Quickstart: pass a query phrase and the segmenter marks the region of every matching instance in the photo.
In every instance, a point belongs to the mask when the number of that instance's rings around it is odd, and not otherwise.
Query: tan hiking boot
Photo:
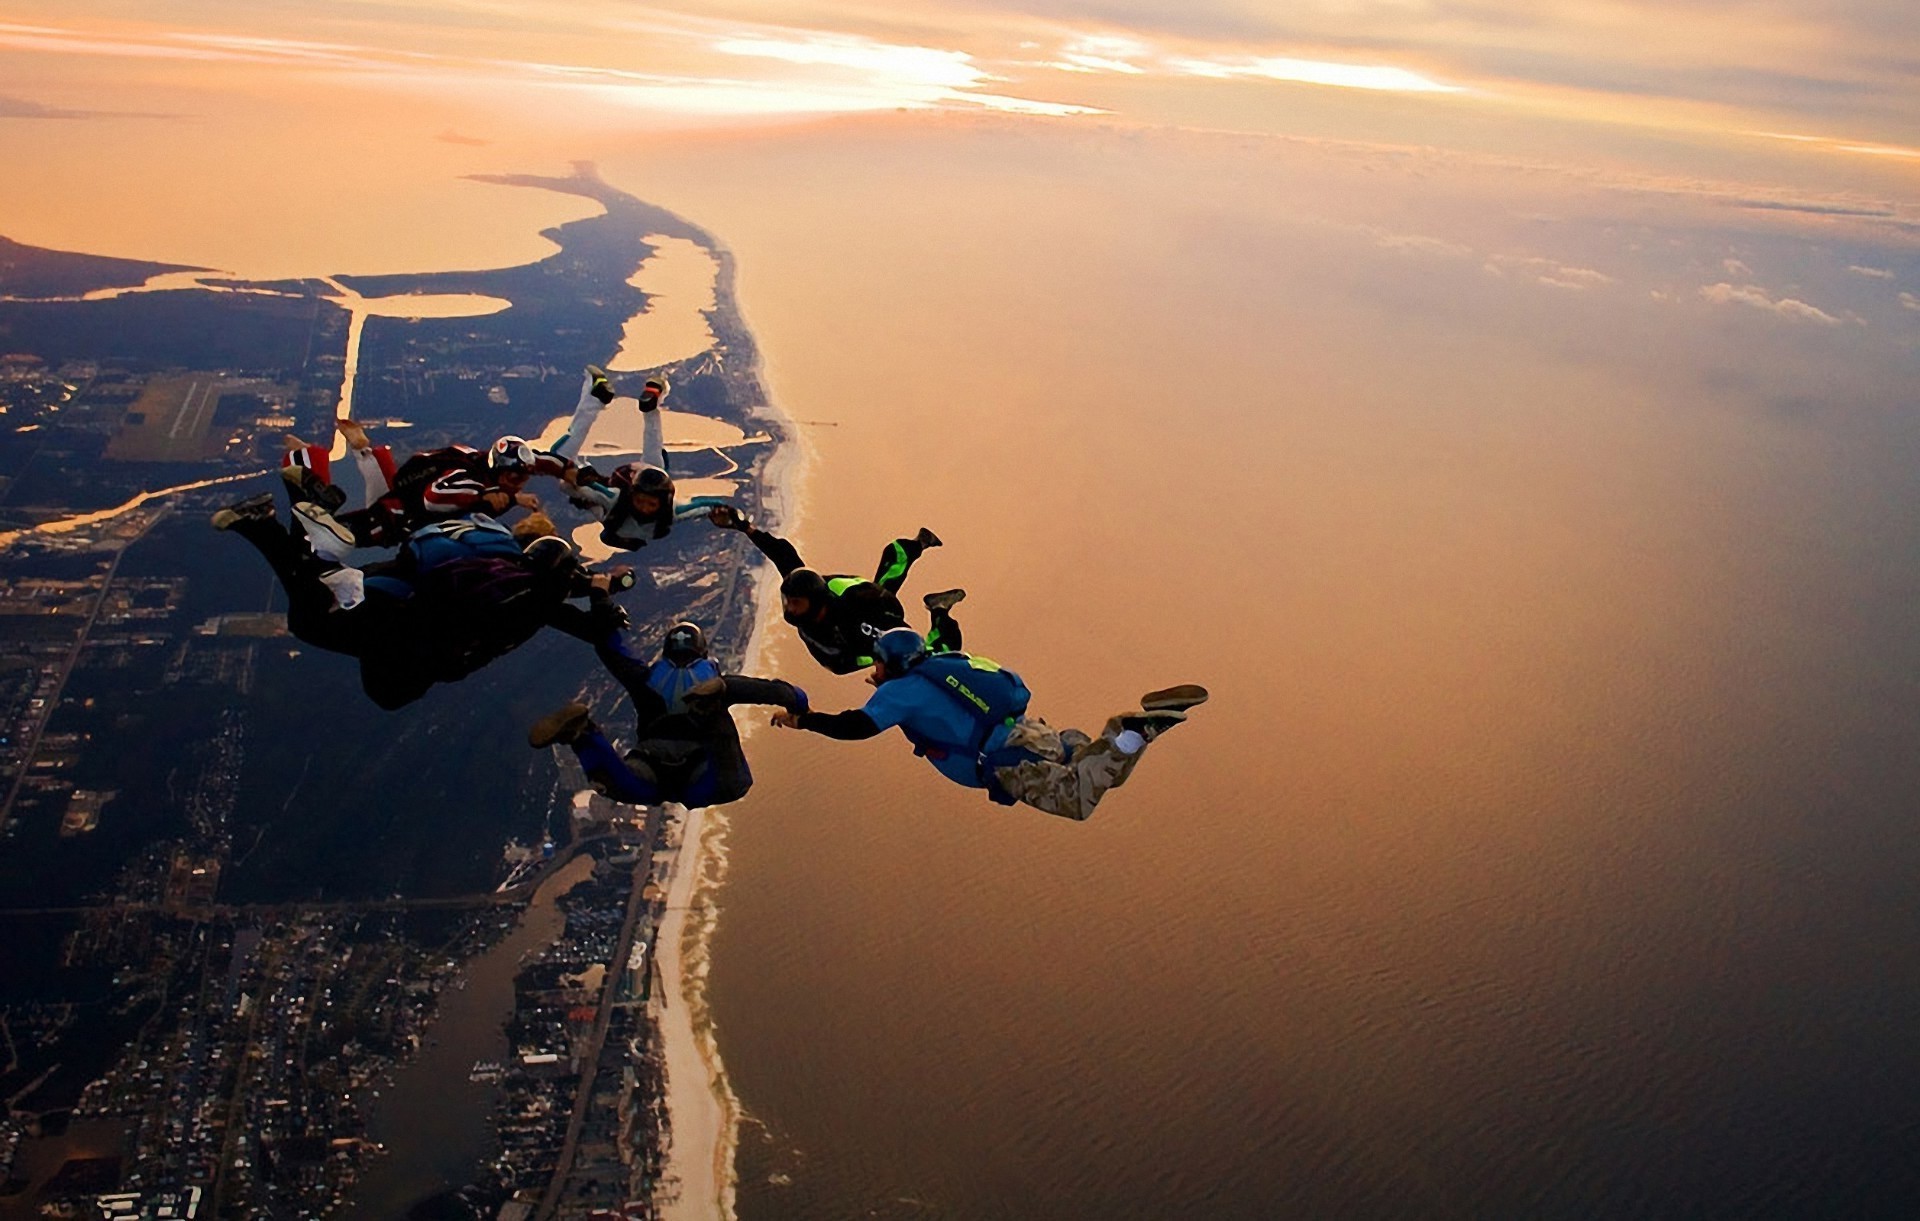
[[[571,744],[592,727],[590,709],[584,704],[575,701],[535,722],[528,732],[529,747],[543,749],[555,744]]]
[[[1204,687],[1193,684],[1182,684],[1148,693],[1141,698],[1141,709],[1146,712],[1184,712],[1207,701],[1210,695]]]

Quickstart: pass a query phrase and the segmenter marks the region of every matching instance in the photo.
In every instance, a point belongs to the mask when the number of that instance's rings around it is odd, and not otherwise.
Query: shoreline
[[[665,1105],[669,1135],[664,1179],[678,1185],[677,1194],[660,1200],[660,1215],[668,1221],[701,1221],[715,1217],[734,1221],[737,1181],[736,1156],[743,1108],[726,1072],[706,994],[712,939],[720,914],[718,896],[728,874],[727,838],[732,825],[727,807],[687,812],[668,890],[667,913],[656,942],[663,997],[659,1023],[666,1072]],[[782,439],[757,475],[756,513],[768,524],[785,527],[798,517],[814,458],[796,424],[766,393],[767,364],[756,343],[753,361],[741,380],[761,390],[756,411]],[[777,608],[777,584],[755,557],[753,575],[754,625],[740,663],[740,673],[757,673],[763,665]],[[716,289],[717,312],[729,308],[743,330],[752,335],[726,272],[732,271],[731,253],[721,253]],[[742,741],[750,741],[758,726],[751,720],[741,728]]]

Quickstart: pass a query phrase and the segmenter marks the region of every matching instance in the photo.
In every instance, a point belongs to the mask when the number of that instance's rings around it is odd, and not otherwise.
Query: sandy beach
[[[660,1202],[661,1215],[669,1221],[691,1221],[735,1217],[735,1156],[742,1110],[722,1063],[706,993],[711,937],[720,913],[719,894],[727,873],[728,810],[723,808],[687,811],[668,889],[668,909],[656,945],[664,1001],[659,1020],[667,1073],[666,1102],[670,1135],[666,1179],[678,1189]],[[769,524],[790,523],[798,518],[812,464],[811,450],[793,423],[769,404],[759,409],[772,430],[786,435],[761,472],[758,516]],[[752,580],[757,609],[754,629],[740,664],[741,673],[759,673],[773,625],[778,622],[777,587],[765,565],[756,565]],[[750,742],[760,725],[751,718],[741,725],[742,740]],[[768,372],[763,358],[751,375],[764,389]]]

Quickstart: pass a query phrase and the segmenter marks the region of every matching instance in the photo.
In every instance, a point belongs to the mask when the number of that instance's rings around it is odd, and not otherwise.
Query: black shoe
[[[243,521],[271,521],[275,515],[275,505],[272,493],[264,492],[221,509],[212,514],[210,521],[213,527],[220,530],[226,530]]]
[[[647,379],[638,400],[639,410],[645,413],[655,411],[668,392],[669,386],[664,376]]]
[[[346,502],[346,493],[338,487],[325,482],[310,468],[294,464],[287,464],[280,467],[280,473],[288,488],[291,503],[316,503],[330,513],[338,511]]]
[[[584,704],[575,702],[568,705],[536,721],[528,732],[528,742],[531,748],[543,749],[555,744],[571,744],[593,727],[589,708]]]
[[[962,588],[927,594],[923,598],[923,604],[929,612],[935,612],[949,610],[966,598],[966,591]]]
[[[939,547],[943,545],[942,541],[930,528],[922,527],[918,530],[915,540],[923,549]]]
[[[1147,712],[1165,711],[1172,712],[1183,712],[1208,700],[1209,694],[1205,688],[1194,684],[1182,684],[1145,694],[1141,699],[1141,708]]]
[[[610,404],[616,396],[611,386],[607,372],[598,366],[588,365],[584,369],[591,380],[589,390],[590,395],[603,404]]]

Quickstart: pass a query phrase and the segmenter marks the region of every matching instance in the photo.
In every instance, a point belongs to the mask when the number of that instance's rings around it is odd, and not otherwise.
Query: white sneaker
[[[339,567],[321,575],[320,579],[333,593],[337,608],[341,610],[351,610],[365,600],[363,571],[352,567]]]
[[[300,503],[293,506],[294,515],[306,535],[312,550],[317,556],[337,562],[343,562],[356,544],[352,532],[325,509],[315,504]]]

